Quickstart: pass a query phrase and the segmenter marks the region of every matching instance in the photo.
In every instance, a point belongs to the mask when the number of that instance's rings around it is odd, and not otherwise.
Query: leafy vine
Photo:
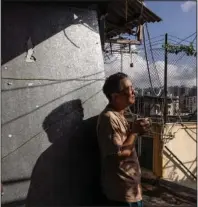
[[[162,45],[162,48],[166,48],[167,50],[167,52],[176,54],[176,55],[181,52],[187,53],[185,54],[188,56],[197,56],[197,52],[194,48],[192,43],[189,44],[191,45],[174,45],[167,43],[165,47],[165,45]]]

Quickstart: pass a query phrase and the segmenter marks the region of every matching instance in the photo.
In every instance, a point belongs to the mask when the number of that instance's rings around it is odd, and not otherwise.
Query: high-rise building
[[[174,86],[173,89],[173,93],[172,93],[174,97],[180,96],[179,95],[179,86]]]
[[[189,96],[197,96],[197,86],[192,86],[194,87],[190,88],[189,92]]]
[[[197,108],[197,96],[192,96],[188,97],[188,96],[184,99],[186,99],[186,108],[191,112],[189,113],[193,113]]]
[[[187,95],[186,94],[186,88],[183,84],[180,88],[179,86],[179,97]]]

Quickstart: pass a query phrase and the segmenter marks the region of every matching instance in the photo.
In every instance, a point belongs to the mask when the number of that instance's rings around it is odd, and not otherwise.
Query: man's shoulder
[[[111,120],[115,120],[116,118],[115,114],[114,113],[111,109],[107,108],[106,108],[101,112],[100,116],[99,114],[100,119],[105,119],[110,121]]]

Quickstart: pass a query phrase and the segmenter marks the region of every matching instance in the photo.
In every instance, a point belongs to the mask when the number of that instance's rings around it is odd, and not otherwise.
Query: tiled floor
[[[174,193],[174,189],[170,189],[160,186],[158,182],[155,182],[155,176],[151,173],[148,172],[143,169],[143,182],[142,180],[143,195],[144,207],[195,207],[197,206],[195,202],[196,198],[192,195],[193,199],[192,200],[189,193],[189,197],[180,195],[179,191],[178,190],[176,194]],[[185,193],[188,194],[188,192]]]
[[[149,206],[156,207],[170,207],[168,206],[175,207],[196,207],[196,204],[187,200],[174,195],[169,192],[164,188],[159,186],[155,186],[148,184],[144,183],[142,184],[143,188],[143,196],[144,206],[147,207],[151,207]]]

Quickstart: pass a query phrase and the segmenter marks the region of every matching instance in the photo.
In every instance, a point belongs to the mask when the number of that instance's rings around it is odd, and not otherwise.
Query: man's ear
[[[113,101],[117,98],[118,94],[117,93],[113,93],[112,95],[111,93],[111,100]]]

